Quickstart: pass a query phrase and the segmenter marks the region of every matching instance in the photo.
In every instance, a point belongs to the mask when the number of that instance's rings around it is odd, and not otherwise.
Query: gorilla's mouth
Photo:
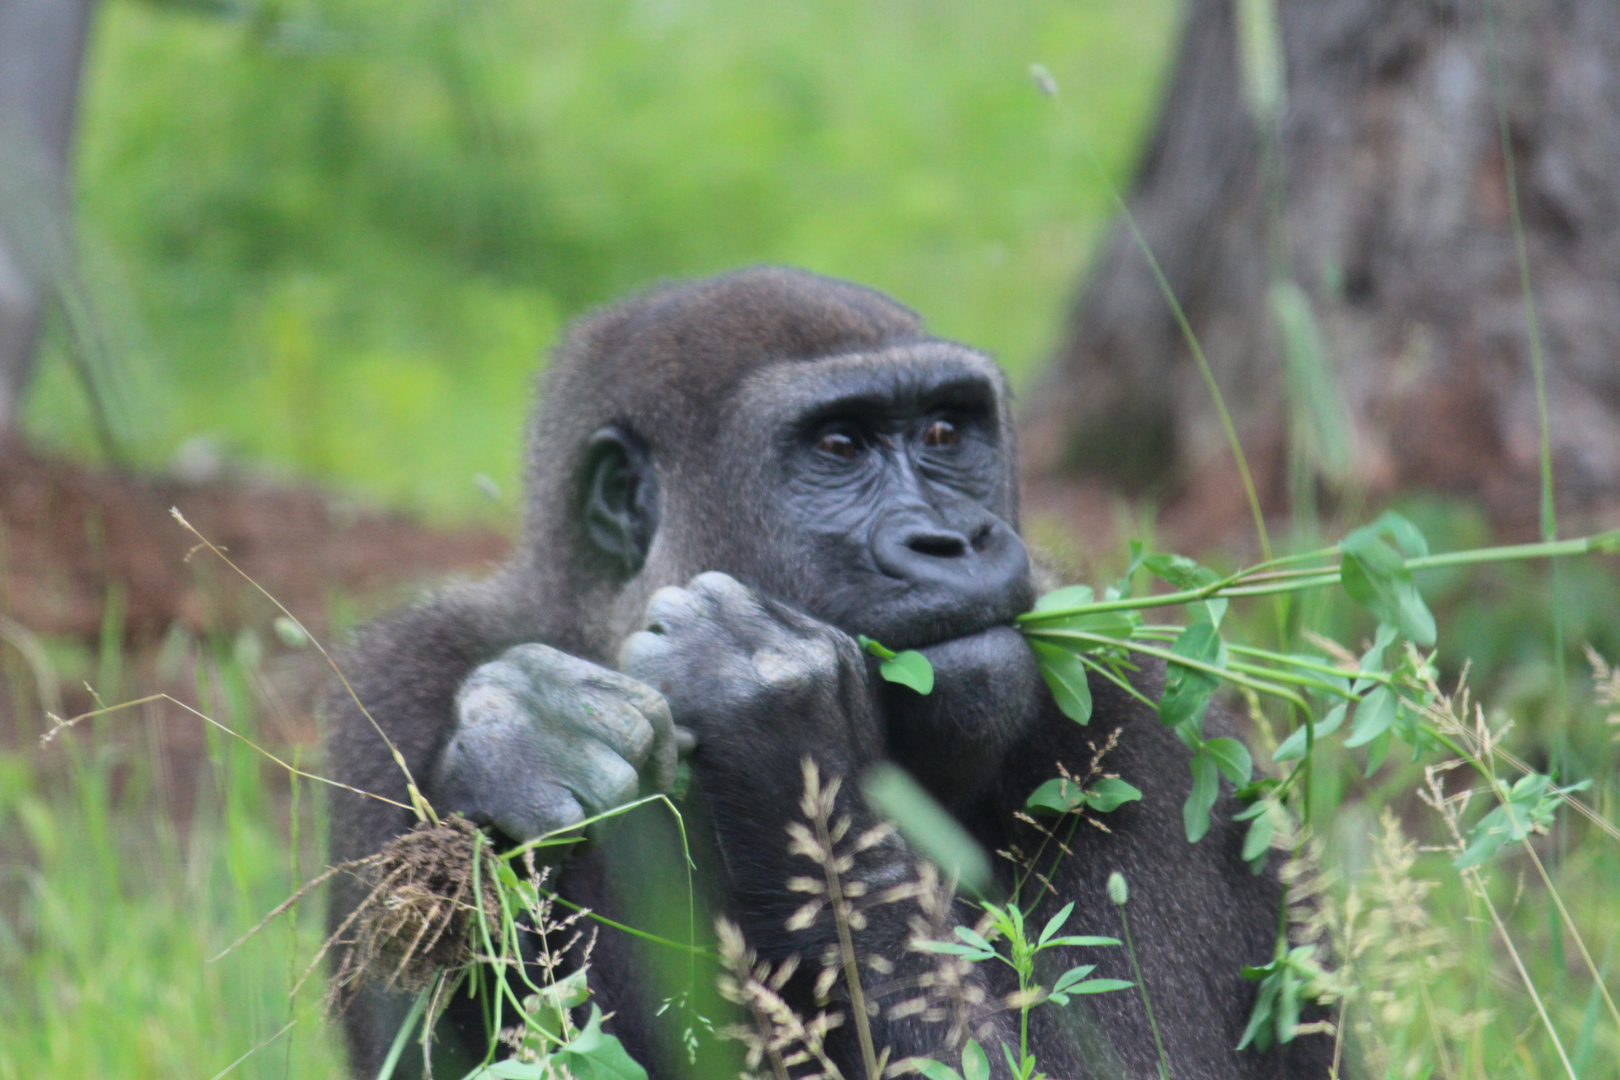
[[[1027,577],[996,594],[952,595],[941,597],[929,590],[909,590],[887,602],[878,600],[849,613],[850,618],[837,621],[879,641],[889,648],[926,650],[981,636],[999,629],[1010,629],[1014,619],[1033,605],[1033,588]]]

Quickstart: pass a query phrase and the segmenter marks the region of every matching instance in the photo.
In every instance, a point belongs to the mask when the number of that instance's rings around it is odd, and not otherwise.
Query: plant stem
[[[1092,614],[1178,605],[1221,597],[1269,595],[1335,584],[1341,580],[1338,568],[1322,568],[1276,577],[1261,574],[1258,584],[1242,584],[1256,579],[1249,570],[1203,587],[1140,597],[1130,597],[1025,613],[1014,620],[1019,626],[1037,625]],[[1620,551],[1620,529],[1581,538],[1481,548],[1404,559],[1406,569],[1414,572],[1455,566],[1518,561]],[[1338,547],[1324,550],[1337,555]]]
[[[1579,1080],[1547,1012],[1544,1004],[1494,904],[1486,892],[1484,882],[1476,868],[1469,868],[1462,873],[1472,879],[1472,885],[1482,899],[1494,925],[1510,956],[1554,1046],[1570,1080]]]
[[[1135,951],[1124,906],[1122,903],[1118,908],[1123,928],[1123,934],[1142,1002],[1153,1034],[1159,1059],[1159,1071],[1161,1080],[1169,1080],[1170,1075],[1167,1057],[1156,1022],[1143,975]]]
[[[1028,632],[1043,639],[1061,641],[1076,641],[1117,646],[1125,645],[1132,651],[1152,656],[1248,687],[1256,691],[1282,698],[1308,711],[1306,702],[1292,691],[1218,666],[1175,654],[1170,650],[1135,641],[1126,643],[1117,638],[1081,631],[1036,629]]]
[[[1620,1012],[1609,992],[1604,981],[1559,893],[1530,842],[1528,837],[1523,837],[1521,843],[1535,866],[1579,951],[1599,993],[1616,1025],[1620,1030]]]

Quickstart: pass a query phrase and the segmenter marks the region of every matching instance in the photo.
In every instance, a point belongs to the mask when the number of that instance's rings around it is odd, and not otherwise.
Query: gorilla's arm
[[[641,784],[668,786],[675,767],[674,731],[660,695],[616,672],[536,642],[545,635],[519,590],[499,576],[488,582],[461,586],[368,625],[339,662],[355,693],[339,687],[326,703],[327,755],[333,779],[381,799],[338,790],[333,801],[332,861],[337,863],[370,856],[414,823],[406,780],[378,728],[399,751],[426,800],[441,814],[459,812],[518,841],[563,827],[635,796]],[[345,1011],[353,1067],[359,1074],[375,1071],[398,1029],[407,1000],[366,987]],[[334,931],[362,900],[365,888],[346,874],[335,879],[328,923]],[[481,1055],[486,1037],[476,1017],[466,1018],[464,1043]],[[441,1031],[441,1043],[456,1043],[455,1032]]]
[[[835,776],[843,778],[833,818],[848,816],[850,824],[837,850],[852,857],[840,878],[869,897],[915,879],[917,858],[895,834],[858,852],[854,840],[880,823],[858,794],[858,771],[882,755],[884,739],[865,658],[851,637],[792,609],[759,598],[727,575],[707,572],[686,587],[661,590],[647,609],[648,630],[631,636],[623,650],[626,671],[665,692],[676,720],[696,734],[693,771],[711,806],[727,879],[728,914],[740,923],[748,943],[769,961],[797,956],[805,962],[786,991],[801,1014],[814,1014],[811,984],[836,934],[825,911],[808,927],[789,929],[789,919],[808,896],[788,889],[789,879],[821,876],[819,866],[791,850],[787,825],[802,820],[802,759],[814,760],[824,783]],[[871,1021],[876,1044],[889,1047],[895,1059],[917,1055],[951,1059],[945,1024],[890,1018],[888,1008],[902,999],[882,994],[889,987],[910,985],[937,966],[935,956],[910,951],[914,903],[867,906],[852,933],[867,992],[882,1007]],[[848,1075],[860,1075],[852,1023],[833,1033]],[[894,966],[880,975],[866,961],[875,957]],[[964,910],[954,921],[973,921]]]

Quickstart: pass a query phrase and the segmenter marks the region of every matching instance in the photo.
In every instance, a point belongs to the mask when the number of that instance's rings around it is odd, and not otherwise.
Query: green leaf
[[[1273,760],[1278,762],[1302,758],[1306,752],[1307,738],[1307,727],[1303,724],[1281,743],[1273,755]],[[1348,703],[1340,703],[1332,708],[1323,719],[1314,725],[1314,738],[1317,740],[1336,731],[1343,723],[1347,712]]]
[[[996,953],[953,942],[933,941],[919,941],[916,946],[921,950],[939,954],[964,956],[976,961],[992,959]]]
[[[1037,941],[1037,947],[1044,946],[1048,941],[1062,926],[1074,909],[1075,904],[1071,901],[1058,911],[1045,925]]]
[[[1046,594],[1036,601],[1033,612],[1041,612],[1068,609],[1094,603],[1094,592],[1090,585],[1071,585]]]
[[[501,1061],[480,1068],[468,1076],[466,1080],[543,1080],[547,1075],[547,1071],[555,1068],[550,1054],[545,1059],[528,1063],[512,1061]]]
[[[1392,623],[1419,646],[1433,646],[1436,636],[1435,620],[1418,592],[1402,556],[1380,536],[1379,525],[1374,525],[1351,532],[1341,543],[1341,581],[1348,595],[1367,608],[1382,622]]]
[[[1118,946],[1121,942],[1115,938],[1099,936],[1081,935],[1079,936],[1068,936],[1054,939],[1047,944],[1052,947],[1063,946],[1085,947]]]
[[[1418,558],[1426,556],[1430,553],[1426,539],[1418,528],[1408,519],[1392,510],[1383,513],[1370,527],[1389,537],[1407,558]]]
[[[1216,676],[1203,671],[1180,665],[1171,660],[1167,665],[1165,687],[1159,706],[1159,718],[1166,726],[1177,727],[1185,726],[1194,731],[1199,731],[1211,697],[1218,683]],[[1222,645],[1214,622],[1205,616],[1194,620],[1178,637],[1171,649],[1172,655],[1218,666],[1222,663]]]
[[[917,1065],[918,1069],[927,1080],[964,1080],[954,1068],[937,1061],[919,1058],[912,1061]]]
[[[1065,994],[1091,994],[1109,992],[1131,988],[1136,984],[1130,981],[1111,978],[1098,978],[1079,983],[1066,989]]]
[[[1263,858],[1269,850],[1271,840],[1274,834],[1274,824],[1270,814],[1262,812],[1254,818],[1246,834],[1241,856],[1245,862],[1252,863]],[[1257,804],[1264,808],[1265,803]]]
[[[993,948],[987,940],[971,928],[959,925],[953,931],[961,940],[978,949],[994,952]]]
[[[1015,1058],[1009,1042],[1004,1040],[1000,1044],[1004,1057],[1015,1080],[1021,1080],[1024,1071],[1020,1067],[1019,1063]]]
[[[1235,785],[1247,783],[1252,775],[1252,758],[1246,747],[1235,738],[1217,738],[1206,741],[1203,748],[1215,761],[1221,772]]]
[[[970,1039],[964,1046],[962,1056],[962,1074],[963,1080],[989,1080],[989,1065],[987,1057],[979,1043]]]
[[[555,1062],[561,1065],[578,1080],[647,1080],[646,1070],[631,1057],[617,1038],[600,1030],[601,1014],[599,1007],[593,1004],[590,1019],[577,1036],[553,1055]]]
[[[882,678],[890,682],[906,686],[925,696],[932,692],[935,682],[935,676],[930,661],[919,652],[907,649],[880,663],[878,672]]]
[[[1508,842],[1518,843],[1538,829],[1550,826],[1555,818],[1557,808],[1571,791],[1587,787],[1589,781],[1567,788],[1548,791],[1553,781],[1550,775],[1532,773],[1520,778],[1509,791],[1504,802],[1483,817],[1471,830],[1472,841],[1466,851],[1454,861],[1455,868],[1464,869],[1481,864]]]
[[[1059,777],[1044,782],[1026,799],[1026,808],[1032,810],[1044,810],[1059,814],[1071,812],[1085,803],[1085,791],[1078,783]]]
[[[1368,766],[1363,776],[1369,777],[1378,770],[1388,753],[1393,737],[1393,732],[1386,731],[1375,738],[1368,745]]]
[[[1029,643],[1036,657],[1040,671],[1062,712],[1071,719],[1082,725],[1088,724],[1092,710],[1092,701],[1085,665],[1076,654],[1067,649],[1032,639]]]
[[[1191,792],[1184,806],[1184,823],[1188,840],[1196,844],[1207,832],[1210,825],[1210,812],[1218,796],[1219,768],[1213,757],[1202,749],[1192,758],[1191,767],[1193,782]]]
[[[1065,991],[1069,987],[1083,980],[1096,968],[1096,964],[1088,964],[1074,967],[1064,972],[1055,982],[1050,993],[1055,994]]]
[[[1156,576],[1180,590],[1200,588],[1220,580],[1219,575],[1186,556],[1166,553],[1153,553],[1142,558],[1141,566]]]
[[[1349,749],[1367,744],[1390,729],[1396,718],[1396,699],[1392,691],[1386,686],[1379,686],[1370,692],[1357,704],[1354,723],[1350,734],[1343,744]]]
[[[1353,692],[1360,694],[1378,681],[1367,676],[1371,674],[1381,672],[1384,666],[1383,658],[1388,646],[1394,642],[1399,632],[1395,625],[1382,621],[1377,628],[1374,641],[1371,646],[1361,657],[1358,664],[1359,677],[1352,687]]]
[[[1248,1023],[1237,1047],[1239,1051],[1253,1044],[1261,1053],[1270,1048],[1272,1040],[1272,1019],[1280,988],[1279,977],[1281,973],[1279,965],[1274,964],[1264,969],[1244,968],[1243,973],[1247,978],[1262,980],[1259,992]],[[1262,976],[1260,972],[1270,972]]]
[[[1125,802],[1138,801],[1142,798],[1142,792],[1134,786],[1123,780],[1111,777],[1104,777],[1095,782],[1085,794],[1084,799],[1087,806],[1100,813],[1107,813],[1116,809]]]

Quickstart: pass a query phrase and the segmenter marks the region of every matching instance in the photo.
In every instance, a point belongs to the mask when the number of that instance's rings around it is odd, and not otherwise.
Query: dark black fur
[[[788,875],[807,871],[786,854],[784,824],[797,813],[800,755],[811,753],[828,772],[853,773],[881,757],[899,762],[942,799],[989,851],[1038,846],[1013,813],[1060,762],[1083,770],[1096,743],[1121,730],[1106,765],[1145,792],[1107,817],[1110,832],[1081,827],[1036,920],[1075,900],[1069,933],[1119,934],[1104,882],[1116,868],[1130,878],[1132,929],[1175,1076],[1206,1078],[1325,1076],[1326,1040],[1310,1036],[1268,1056],[1234,1051],[1255,993],[1238,968],[1270,960],[1280,891],[1275,876],[1249,874],[1227,796],[1203,842],[1187,844],[1179,811],[1189,786],[1186,748],[1145,708],[1106,683],[1094,684],[1095,718],[1083,729],[1058,712],[1020,637],[1005,624],[1033,598],[1017,528],[1016,458],[1003,379],[983,355],[925,335],[915,314],[865,288],[794,271],[763,268],[655,291],[584,319],[553,359],[532,432],[524,542],[511,563],[488,581],[460,587],[366,627],[346,664],[358,694],[401,749],[431,802],[479,815],[483,797],[435,790],[438,762],[457,722],[456,693],[474,669],[522,642],[537,642],[659,682],[677,722],[697,730],[694,795],[685,806],[714,905],[735,917],[763,956],[816,955],[827,930],[787,933]],[[1032,1039],[1043,1070],[1055,1077],[1155,1075],[1154,1042],[1134,992],[1036,1009]],[[604,914],[651,918],[673,898],[647,895],[677,864],[665,819],[638,811],[561,869],[559,890]],[[656,1078],[685,1072],[649,981],[647,950],[610,932],[597,945],[591,981],[613,1029]],[[341,696],[330,707],[327,760],[342,782],[403,801],[402,777],[368,722]],[[408,812],[340,792],[332,806],[332,859],[365,856],[411,825]],[[353,1000],[346,1016],[355,1075],[373,1075],[405,1011],[403,1001],[369,990]],[[940,683],[927,699],[879,680],[847,635],[859,632],[930,655]],[[815,440],[826,425],[851,416],[903,447],[856,481]],[[464,1000],[441,1027],[442,1076],[482,1050],[485,1037]],[[878,1019],[879,1044],[954,1060],[939,1025]],[[860,948],[910,964],[904,904],[878,910]],[[725,677],[726,663],[767,650],[800,666],[777,682]],[[938,458],[915,448],[915,426],[934,414],[951,416],[962,438]],[[867,852],[854,874],[888,881],[912,859],[893,842]],[[1098,975],[1131,978],[1122,950],[1089,950],[1067,962],[1099,962]],[[333,893],[334,926],[359,900],[351,884]],[[674,594],[653,591],[721,570],[745,585],[712,576]],[[871,818],[848,784],[842,803],[863,825]],[[988,991],[1005,992],[995,965],[979,966]],[[985,1036],[1010,1035],[1005,1016],[986,1020]],[[838,1052],[855,1054],[847,1024]]]

